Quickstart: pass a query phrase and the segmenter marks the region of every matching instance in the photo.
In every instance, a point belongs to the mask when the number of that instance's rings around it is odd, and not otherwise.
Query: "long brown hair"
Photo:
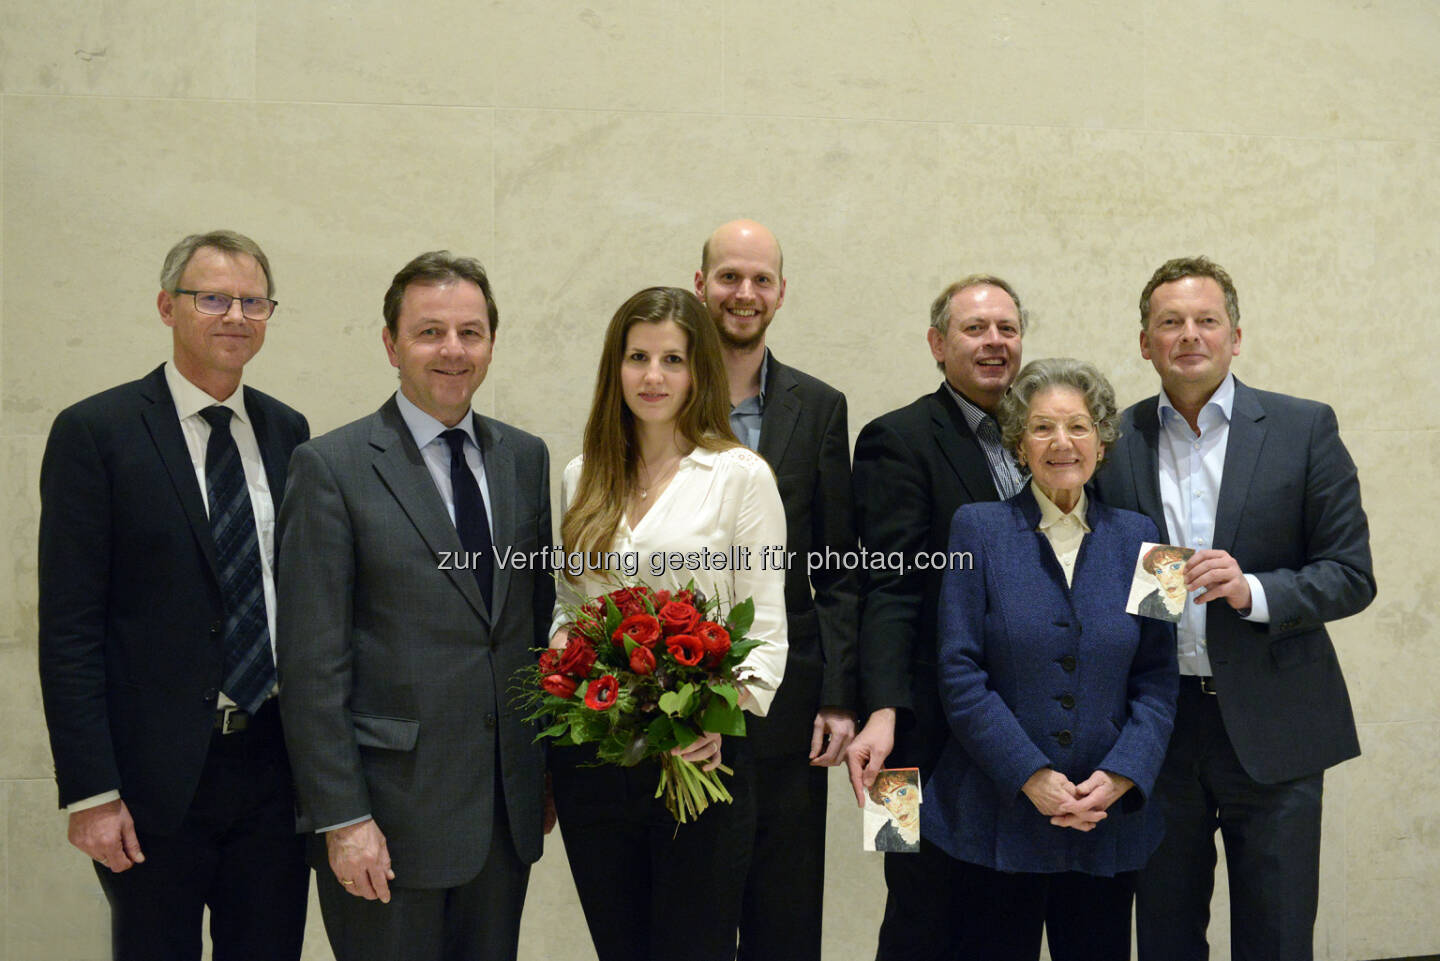
[[[590,412],[583,437],[583,465],[577,491],[560,527],[566,551],[605,551],[610,548],[627,500],[637,480],[638,445],[634,416],[624,401],[620,375],[629,329],[637,323],[659,324],[672,319],[686,334],[691,390],[676,417],[676,429],[693,446],[718,451],[740,446],[729,425],[728,383],[717,332],[707,312],[693,293],[674,287],[651,287],[634,294],[616,311],[607,328]]]

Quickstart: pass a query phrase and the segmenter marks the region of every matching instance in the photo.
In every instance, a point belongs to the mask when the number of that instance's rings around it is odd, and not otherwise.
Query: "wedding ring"
[[[354,886],[354,880],[349,880],[341,879],[340,884],[347,886]]]
[[[107,862],[107,856],[100,856],[97,860],[102,864]]]

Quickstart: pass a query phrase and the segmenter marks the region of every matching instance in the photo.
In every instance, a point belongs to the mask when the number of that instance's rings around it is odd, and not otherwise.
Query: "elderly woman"
[[[1160,841],[1163,824],[1148,797],[1166,750],[1178,690],[1173,626],[1124,613],[1140,544],[1159,539],[1153,523],[1141,515],[1108,507],[1086,496],[1085,485],[1117,435],[1114,391],[1094,366],[1068,358],[1031,362],[1020,373],[998,411],[1004,440],[1033,480],[1007,502],[972,504],[958,510],[951,526],[950,551],[969,552],[974,564],[946,572],[941,595],[939,669],[941,694],[952,736],[925,787],[921,835],[953,858],[956,925],[976,958],[1036,959],[1045,928],[1052,959],[1128,959],[1134,876]]]

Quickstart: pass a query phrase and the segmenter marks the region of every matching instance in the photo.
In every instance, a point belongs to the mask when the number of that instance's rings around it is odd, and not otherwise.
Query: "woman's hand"
[[[570,629],[570,625],[567,624],[558,629],[551,637],[549,641],[549,647],[552,649],[564,649],[568,641]]]
[[[703,733],[688,745],[672,749],[670,753],[682,759],[700,766],[703,771],[712,771],[721,764],[721,749],[722,735],[718,733]]]
[[[1036,771],[1022,786],[1022,790],[1041,814],[1054,818],[1064,812],[1066,804],[1075,800],[1077,787],[1063,775],[1051,768],[1046,767]]]
[[[1075,799],[1063,805],[1061,813],[1051,819],[1051,823],[1060,827],[1069,827],[1084,831],[1091,830],[1099,820],[1103,820],[1109,807],[1134,786],[1134,782],[1124,776],[1098,770],[1076,787]]]

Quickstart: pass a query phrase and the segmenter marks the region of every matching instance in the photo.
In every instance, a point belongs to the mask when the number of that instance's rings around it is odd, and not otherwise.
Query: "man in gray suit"
[[[529,867],[541,854],[544,756],[510,697],[513,679],[543,645],[555,592],[543,565],[531,563],[551,549],[547,451],[540,439],[470,410],[492,356],[499,315],[481,264],[441,251],[421,255],[398,272],[385,296],[383,341],[401,388],[379,411],[297,448],[279,524],[279,563],[288,576],[279,595],[278,664],[288,697],[282,711],[327,932],[338,960],[514,959]]]

